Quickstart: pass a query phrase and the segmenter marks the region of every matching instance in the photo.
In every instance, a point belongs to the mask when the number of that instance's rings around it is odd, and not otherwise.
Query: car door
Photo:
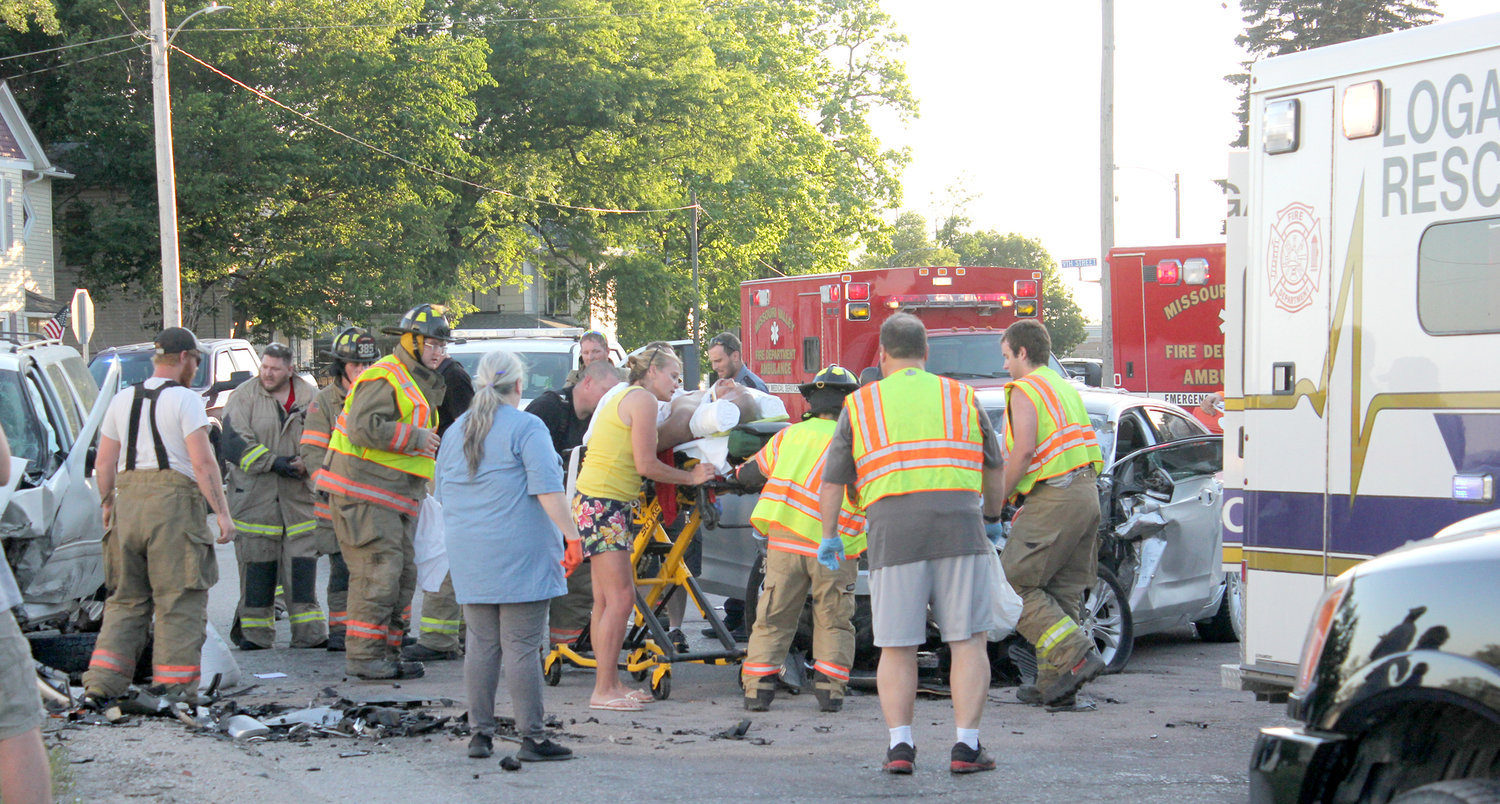
[[[1217,476],[1222,464],[1222,436],[1206,435],[1154,445],[1123,456],[1113,468],[1115,505],[1111,507],[1121,513],[1129,538],[1138,542],[1138,576],[1130,595],[1137,636],[1192,622],[1216,596],[1222,579],[1221,565],[1220,492]]]

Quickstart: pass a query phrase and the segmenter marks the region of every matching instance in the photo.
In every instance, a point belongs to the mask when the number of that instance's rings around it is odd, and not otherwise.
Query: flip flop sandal
[[[637,689],[630,692],[627,696],[629,699],[640,703],[652,703],[655,699],[650,691]]]
[[[590,703],[589,708],[593,710],[618,711],[628,712],[641,711],[644,709],[640,702],[628,697],[620,697],[604,703]]]

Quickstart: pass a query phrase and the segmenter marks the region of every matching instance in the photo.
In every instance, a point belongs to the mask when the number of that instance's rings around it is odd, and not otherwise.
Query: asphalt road
[[[526,765],[519,773],[500,770],[496,760],[515,746],[497,741],[497,757],[481,761],[466,758],[467,739],[443,732],[423,737],[236,744],[223,737],[195,735],[173,721],[147,720],[123,727],[47,728],[67,747],[69,787],[59,798],[86,801],[406,802],[534,799],[616,801],[624,799],[697,800],[851,799],[928,796],[967,801],[1225,802],[1246,800],[1249,755],[1258,727],[1287,724],[1282,708],[1219,686],[1219,666],[1238,659],[1238,646],[1202,643],[1187,629],[1140,639],[1126,673],[1099,679],[1086,691],[1098,704],[1093,712],[1052,714],[1016,703],[1013,689],[992,688],[982,727],[982,742],[1000,764],[996,772],[954,777],[947,772],[947,754],[954,737],[949,701],[921,697],[916,707],[917,773],[907,778],[880,773],[887,735],[874,694],[851,697],[842,714],[819,714],[812,695],[778,697],[770,713],[744,713],[732,668],[682,664],[674,669],[672,697],[635,714],[589,711],[590,671],[567,668],[559,685],[546,691],[547,707],[562,723],[560,740],[578,754],[574,762]],[[462,662],[430,663],[427,678],[393,685],[360,683],[343,676],[343,654],[281,648],[235,655],[245,674],[283,672],[287,678],[263,681],[240,699],[247,704],[280,703],[305,707],[327,686],[349,695],[391,692],[454,699],[454,706],[432,710],[439,715],[463,713]],[[226,634],[236,595],[232,549],[220,547],[221,582],[211,593],[211,621]],[[745,718],[752,722],[744,740],[713,739]],[[498,713],[509,713],[503,683]],[[278,645],[288,642],[284,620]]]

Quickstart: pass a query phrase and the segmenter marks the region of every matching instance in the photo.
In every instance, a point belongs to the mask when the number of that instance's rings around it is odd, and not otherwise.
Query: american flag
[[[71,305],[64,305],[57,314],[42,325],[42,332],[47,338],[57,340],[61,339],[69,323],[71,315]]]

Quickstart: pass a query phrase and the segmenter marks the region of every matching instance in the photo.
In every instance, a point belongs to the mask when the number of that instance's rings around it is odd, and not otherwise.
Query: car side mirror
[[[97,459],[98,449],[96,444],[90,444],[87,449],[85,456],[84,477],[94,476]]]
[[[219,393],[225,391],[231,391],[251,378],[251,372],[242,370],[232,372],[229,379],[216,382],[211,385],[208,392],[210,395]]]
[[[1175,484],[1170,475],[1164,468],[1157,467],[1147,475],[1144,481],[1144,491],[1147,496],[1161,502],[1170,502],[1172,498]]]

